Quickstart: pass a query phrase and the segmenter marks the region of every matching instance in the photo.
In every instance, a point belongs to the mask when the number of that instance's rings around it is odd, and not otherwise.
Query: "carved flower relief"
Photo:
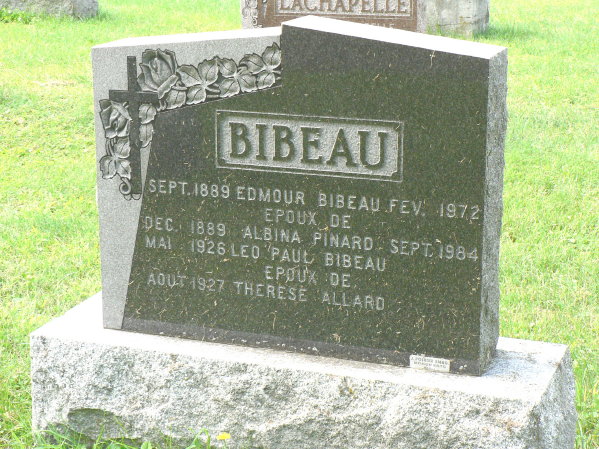
[[[174,52],[167,50],[145,50],[142,55],[142,61],[140,65],[142,72],[138,77],[138,83],[142,90],[156,92],[158,95],[160,102],[159,110],[178,108],[185,104],[186,92],[186,88],[179,83],[179,78],[176,73],[178,66]]]
[[[237,64],[233,59],[216,57],[202,61],[197,66],[191,65],[178,66],[174,52],[167,50],[145,50],[142,55],[141,70],[137,80],[140,88],[145,91],[156,92],[159,99],[158,105],[150,104],[142,104],[139,108],[139,143],[141,148],[147,147],[151,142],[153,134],[153,122],[158,111],[178,108],[186,104],[191,105],[221,98],[227,98],[245,92],[251,92],[275,86],[281,79],[281,50],[277,44],[273,43],[261,55],[254,53],[246,55]],[[100,114],[106,137],[106,155],[100,159],[100,166],[103,178],[109,179],[118,175],[126,186],[132,175],[128,159],[130,152],[129,134],[132,121],[127,103],[120,103],[109,100],[100,100]]]
[[[110,139],[117,137],[127,137],[129,134],[129,128],[131,119],[127,107],[127,103],[120,103],[109,100],[100,100],[100,107],[101,108],[100,115],[105,132],[105,138]]]
[[[157,113],[157,109],[154,105],[150,104],[142,104],[139,109],[140,127],[139,133],[139,137],[141,144],[141,148],[147,147],[151,142],[153,134],[153,121]]]
[[[238,94],[241,92],[252,92],[258,90],[256,78],[246,67],[240,64],[238,67],[234,60],[223,58],[218,61],[219,68],[221,73],[224,78],[220,84],[220,96],[223,98],[227,98]]]
[[[266,48],[261,56],[255,53],[247,55],[240,61],[240,66],[245,66],[251,75],[256,75],[256,81],[257,89],[263,89],[274,86],[276,82],[280,81],[281,76],[281,72],[280,68],[281,64],[281,51],[279,46],[275,43],[274,44]]]
[[[108,139],[106,142],[106,155],[101,158],[99,163],[103,179],[111,179],[117,174],[122,178],[130,179],[131,175],[131,167],[128,159],[130,152],[130,146],[128,138],[118,138],[116,139]]]
[[[130,153],[129,138],[129,130],[131,119],[127,107],[127,103],[120,103],[109,100],[100,100],[100,106],[101,110],[100,115],[104,130],[106,139],[106,155],[101,158],[100,162],[100,166],[103,178],[108,179],[113,178],[117,173],[122,178],[130,178],[130,165],[127,159]]]
[[[183,65],[177,71],[184,86],[188,88],[186,96],[186,103],[191,105],[200,103],[206,101],[209,97],[218,98],[219,88],[213,85],[218,81],[219,71],[218,58],[214,58],[210,60],[205,60],[198,64],[197,68],[192,65]]]

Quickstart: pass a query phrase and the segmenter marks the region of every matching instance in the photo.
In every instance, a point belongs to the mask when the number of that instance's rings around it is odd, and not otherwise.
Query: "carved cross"
[[[157,93],[138,90],[136,60],[136,56],[127,56],[127,70],[128,86],[127,90],[109,90],[109,100],[121,103],[128,102],[128,111],[131,118],[129,133],[130,155],[128,159],[130,163],[131,171],[131,190],[129,193],[133,195],[142,193],[141,161],[140,150],[141,143],[139,139],[140,125],[139,109],[142,104],[157,103],[159,99]]]

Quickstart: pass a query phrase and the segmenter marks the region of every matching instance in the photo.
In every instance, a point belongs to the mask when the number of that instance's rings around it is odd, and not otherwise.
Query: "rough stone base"
[[[101,296],[97,295],[31,334],[33,425],[38,431],[51,428],[68,429],[90,436],[123,437],[133,440],[164,441],[165,436],[181,443],[189,442],[199,429],[206,428],[213,434],[223,431],[231,433],[230,448],[244,447],[283,449],[442,449],[572,449],[575,435],[574,383],[568,348],[562,345],[501,338],[497,355],[489,371],[481,377],[461,376],[321,357],[108,330],[101,328]]]
[[[17,10],[54,15],[70,15],[79,18],[87,18],[96,16],[98,13],[98,0],[0,0],[0,8],[5,8],[9,10]]]

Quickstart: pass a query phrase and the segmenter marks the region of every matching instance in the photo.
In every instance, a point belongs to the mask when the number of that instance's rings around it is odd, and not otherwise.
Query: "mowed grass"
[[[129,36],[181,33],[239,28],[238,0],[101,0],[101,16],[87,21],[0,14],[0,448],[33,447],[30,420],[28,333],[101,289],[95,199],[95,161],[90,51],[93,45]],[[598,116],[599,6],[596,0],[492,0],[490,31],[474,39],[509,47],[509,126],[506,144],[505,207],[501,254],[501,334],[505,336],[563,343],[571,346],[577,385],[578,432],[576,449],[599,448],[599,151]]]

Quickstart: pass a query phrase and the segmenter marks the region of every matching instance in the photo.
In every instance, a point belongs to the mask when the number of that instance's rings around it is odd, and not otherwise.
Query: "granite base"
[[[573,447],[575,434],[574,381],[568,348],[564,345],[500,338],[497,355],[487,373],[480,377],[463,376],[284,352],[140,334],[102,328],[101,298],[98,294],[31,334],[33,426],[37,432],[52,429],[76,432],[92,439],[99,436],[160,443],[167,439],[182,444],[188,443],[200,429],[207,429],[213,434],[224,431],[230,433],[229,448],[297,449],[347,449],[367,447],[373,449],[568,449]]]

